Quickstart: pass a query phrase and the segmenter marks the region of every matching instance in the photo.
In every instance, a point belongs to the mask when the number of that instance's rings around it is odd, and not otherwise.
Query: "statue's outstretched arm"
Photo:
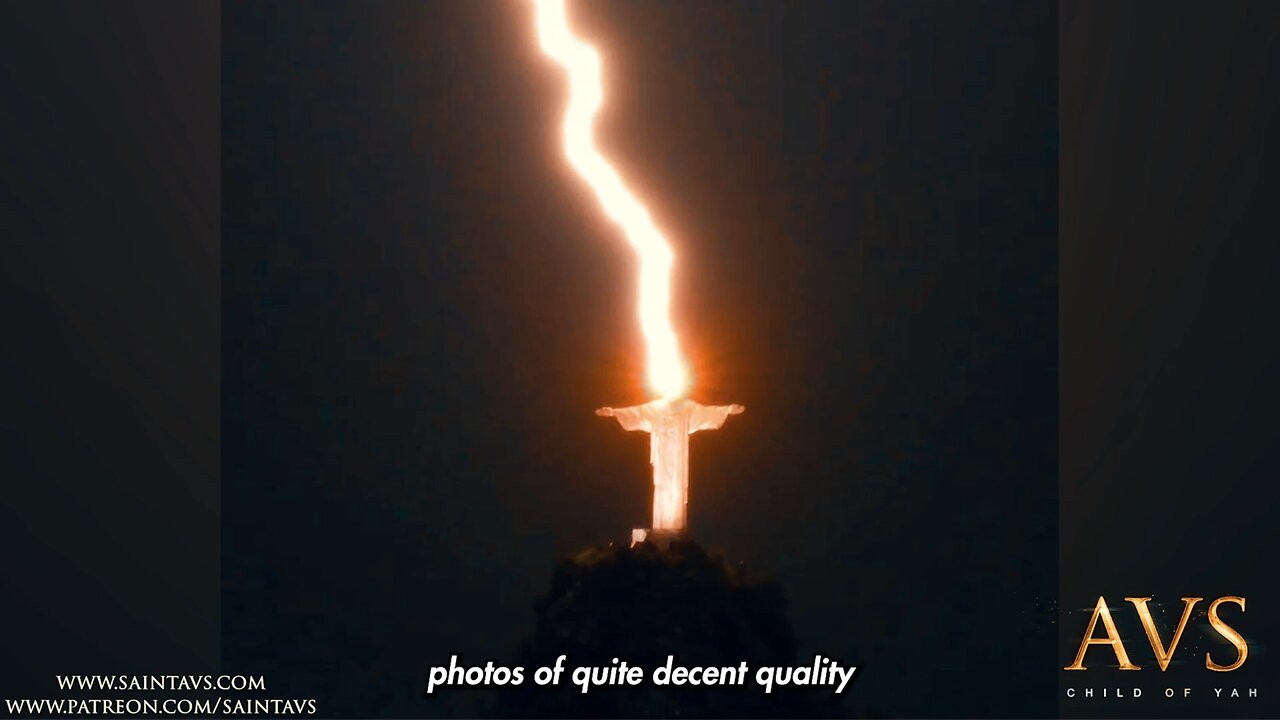
[[[695,403],[690,417],[689,430],[690,434],[702,430],[713,430],[721,427],[729,415],[737,415],[745,411],[744,406],[737,404],[717,406],[708,406]]]
[[[598,416],[607,417],[614,417],[626,431],[642,430],[648,432],[652,429],[640,406],[634,406],[625,408],[612,408],[608,407],[600,408],[595,411]]]

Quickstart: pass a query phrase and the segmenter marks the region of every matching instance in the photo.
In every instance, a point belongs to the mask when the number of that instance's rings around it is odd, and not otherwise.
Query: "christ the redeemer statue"
[[[689,435],[700,430],[720,429],[728,416],[743,413],[743,405],[707,406],[685,398],[673,400],[658,400],[627,408],[599,408],[596,415],[616,418],[625,431],[643,430],[650,433],[654,488],[652,532],[667,535],[678,535],[685,530],[688,481],[688,457]],[[644,540],[645,531],[637,531],[633,539]]]

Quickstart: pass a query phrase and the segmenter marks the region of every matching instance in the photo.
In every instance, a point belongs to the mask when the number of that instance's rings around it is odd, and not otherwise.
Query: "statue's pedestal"
[[[633,547],[639,543],[646,542],[652,543],[662,548],[668,547],[671,542],[685,539],[685,533],[682,531],[645,529],[641,528],[637,528],[632,530],[632,539],[631,546]]]

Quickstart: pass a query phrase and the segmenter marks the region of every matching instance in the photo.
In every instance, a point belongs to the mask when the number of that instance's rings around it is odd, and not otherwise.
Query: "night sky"
[[[1055,3],[705,2],[692,3],[573,2],[570,24],[603,53],[606,91],[596,137],[676,247],[675,322],[695,374],[693,396],[704,403],[744,403],[747,413],[692,439],[690,521],[695,539],[783,585],[803,649],[865,666],[849,705],[902,715],[1044,715],[1056,713],[1058,533],[1057,7]],[[624,542],[650,515],[648,437],[591,414],[595,407],[645,401],[633,253],[562,156],[559,134],[566,78],[536,47],[532,9],[520,2],[386,2],[355,4],[225,2],[222,39],[223,405],[223,667],[264,675],[280,697],[317,697],[322,714],[452,715],[482,712],[485,696],[465,689],[422,699],[425,669],[458,653],[471,662],[509,657],[533,623],[532,605],[558,557],[598,542]]]

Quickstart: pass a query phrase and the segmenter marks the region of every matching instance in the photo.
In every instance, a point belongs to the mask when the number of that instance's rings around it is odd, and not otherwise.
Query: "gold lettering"
[[[1206,652],[1205,659],[1206,667],[1212,671],[1227,672],[1235,670],[1245,663],[1248,653],[1248,647],[1242,636],[1218,617],[1218,606],[1224,602],[1236,604],[1245,612],[1245,598],[1237,596],[1225,596],[1217,599],[1209,606],[1208,617],[1211,626],[1221,635],[1233,644],[1237,650],[1238,656],[1235,662],[1227,666],[1219,665],[1211,660],[1210,654]]]
[[[1193,606],[1204,598],[1198,597],[1183,597],[1184,610],[1167,652],[1160,639],[1147,603],[1152,598],[1148,597],[1126,597],[1125,600],[1135,605],[1160,668],[1162,672],[1166,670],[1174,653],[1193,610]]]
[[[1140,668],[1130,662],[1103,595],[1099,597],[1074,663],[1063,670],[1086,670],[1083,662],[1087,649],[1093,644],[1111,645],[1122,670],[1139,670]],[[1094,638],[1093,635],[1100,616],[1107,632],[1107,638]]]

